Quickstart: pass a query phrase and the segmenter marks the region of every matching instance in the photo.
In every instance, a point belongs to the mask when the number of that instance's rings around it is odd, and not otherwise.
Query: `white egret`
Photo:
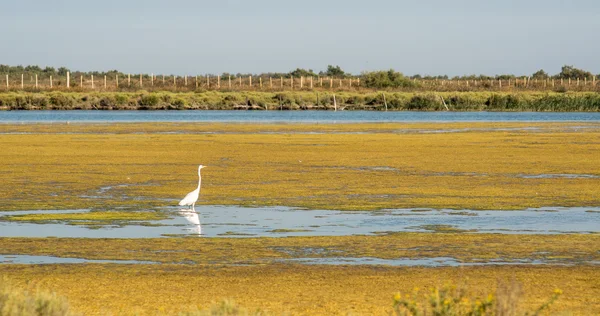
[[[200,165],[198,168],[198,178],[199,176],[198,186],[195,190],[189,193],[179,202],[179,206],[192,206],[192,210],[193,209],[199,197],[201,184],[201,177],[200,170],[206,166]]]

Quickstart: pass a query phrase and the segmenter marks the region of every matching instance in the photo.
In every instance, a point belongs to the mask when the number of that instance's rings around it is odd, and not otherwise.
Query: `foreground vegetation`
[[[509,281],[500,281],[495,293],[489,293],[486,298],[470,297],[469,289],[464,286],[466,282],[462,282],[459,286],[446,284],[444,287],[432,287],[429,293],[424,295],[425,299],[421,298],[419,288],[414,288],[412,293],[403,296],[400,292],[395,294],[393,298],[393,311],[395,315],[410,315],[415,316],[426,315],[451,316],[484,315],[495,316],[517,315],[521,313],[523,308],[519,306],[522,300],[521,284],[514,280]],[[71,311],[66,299],[53,293],[44,292],[38,289],[34,291],[15,287],[5,278],[1,278],[0,283],[0,314],[4,316],[62,316],[77,315]],[[232,299],[225,299],[218,303],[213,303],[209,308],[195,307],[179,313],[180,316],[211,316],[244,315],[269,315],[270,313],[259,310],[251,312],[246,308],[238,306]],[[555,289],[552,296],[531,314],[536,315],[543,311],[548,310],[563,292],[559,289]],[[175,314],[163,308],[154,313],[158,315]]]
[[[206,310],[212,305],[226,298],[230,298],[250,312],[259,310],[276,315],[287,313],[294,315],[324,315],[353,314],[386,315],[394,311],[394,302],[401,303],[403,299],[411,300],[414,288],[444,290],[444,285],[448,283],[460,286],[467,291],[462,298],[468,298],[474,304],[478,298],[483,304],[492,293],[500,301],[502,284],[514,278],[520,285],[521,298],[514,298],[509,302],[517,304],[517,309],[522,313],[536,310],[554,296],[554,290],[560,288],[564,294],[548,308],[552,314],[585,315],[595,315],[600,313],[599,305],[595,303],[600,293],[598,268],[589,266],[570,267],[554,266],[503,266],[444,268],[416,268],[376,266],[312,266],[283,264],[250,266],[140,265],[80,264],[74,265],[0,265],[0,274],[9,277],[17,286],[23,286],[32,279],[38,287],[57,292],[67,298],[73,311],[89,315],[117,314],[122,315],[174,315],[196,310]]]
[[[284,205],[320,209],[367,210],[422,207],[464,209],[522,209],[527,207],[600,205],[597,189],[600,185],[600,166],[596,157],[600,149],[600,127],[595,123],[504,123],[370,124],[255,124],[144,123],[140,124],[23,124],[0,126],[5,133],[0,139],[0,181],[3,185],[0,195],[3,210],[76,209],[113,210],[120,207],[142,210],[176,204],[197,182],[197,164],[209,166],[204,171],[201,204],[221,205],[270,206]]]
[[[295,91],[271,92],[249,91],[244,92],[234,91],[160,92],[138,91],[134,92],[30,92],[19,91],[0,93],[0,109],[9,110],[71,110],[75,109],[90,110],[174,110],[195,109],[218,110],[246,109],[261,110],[306,110],[310,109],[325,110],[341,109],[352,110],[378,110],[459,111],[600,111],[600,94],[593,92],[533,92],[529,91],[435,92],[364,92]]]

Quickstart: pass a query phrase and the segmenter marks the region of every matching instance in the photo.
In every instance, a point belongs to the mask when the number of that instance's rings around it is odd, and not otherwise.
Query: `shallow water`
[[[422,232],[448,229],[484,233],[521,234],[600,233],[600,207],[550,207],[513,211],[497,211],[410,209],[386,210],[371,212],[355,211],[305,210],[283,207],[271,207],[249,208],[233,206],[197,206],[195,212],[171,207],[163,209],[171,215],[169,219],[159,221],[139,222],[130,222],[124,226],[116,225],[89,228],[83,225],[68,225],[60,222],[44,223],[25,223],[2,220],[2,216],[32,213],[67,212],[85,212],[89,210],[0,212],[0,237],[71,237],[94,238],[144,238],[180,236],[229,237],[267,237],[368,235],[395,232]]]
[[[377,265],[400,266],[414,266],[437,267],[448,266],[452,267],[461,266],[476,266],[499,265],[526,265],[555,264],[566,265],[565,263],[556,263],[543,260],[523,259],[507,261],[501,260],[488,260],[477,262],[461,262],[454,258],[450,257],[416,258],[405,258],[385,259],[370,257],[330,257],[326,258],[299,258],[283,260],[281,262],[322,265]],[[591,261],[586,264],[598,264]]]
[[[70,264],[93,263],[106,263],[129,264],[156,264],[156,262],[148,261],[126,260],[99,260],[76,258],[67,258],[51,256],[33,255],[6,255],[0,254],[0,264]]]
[[[385,259],[370,257],[329,257],[325,258],[299,258],[276,260],[272,262],[279,263],[290,263],[316,265],[370,265],[426,267],[439,267],[448,266],[452,267],[461,266],[509,265],[538,265],[542,264],[563,265],[569,265],[565,263],[536,259],[517,259],[508,261],[502,260],[490,260],[471,262],[462,262],[454,258],[450,257],[416,258],[405,258]],[[14,255],[10,254],[4,255],[0,254],[0,264],[82,264],[86,263],[135,264],[162,264],[158,262],[133,260],[110,260],[94,259],[72,258],[38,255]],[[578,264],[585,264],[596,265],[600,264],[599,262],[591,261]],[[188,263],[175,263],[178,264],[196,264],[192,262]]]
[[[377,111],[233,111],[85,111],[73,110],[75,111],[0,111],[0,123],[33,122],[171,122],[303,122],[326,123],[364,122],[519,122],[600,121],[600,113],[594,112],[441,112],[393,111],[387,112]]]

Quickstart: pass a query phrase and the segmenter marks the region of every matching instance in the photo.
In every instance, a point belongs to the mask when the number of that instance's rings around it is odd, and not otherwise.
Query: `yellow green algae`
[[[59,209],[110,209],[121,207],[139,209],[173,205],[197,185],[197,165],[205,164],[200,204],[247,205],[285,205],[315,209],[366,210],[421,207],[467,209],[520,209],[529,207],[600,205],[600,163],[596,157],[600,149],[600,125],[591,123],[476,123],[292,124],[136,123],[132,124],[51,124],[0,125],[0,148],[0,173],[2,210]]]
[[[74,311],[89,315],[175,315],[195,307],[205,308],[227,297],[250,310],[260,309],[276,315],[286,314],[297,315],[387,315],[391,312],[394,294],[398,292],[409,292],[416,288],[424,289],[449,283],[466,284],[473,296],[485,297],[498,281],[514,279],[523,285],[523,309],[531,311],[545,302],[558,287],[565,294],[548,309],[551,314],[582,315],[597,315],[600,311],[597,299],[600,294],[600,273],[597,267],[587,266],[566,267],[560,266],[502,266],[443,268],[344,266],[309,266],[284,264],[245,266],[143,265],[82,264],[78,265],[0,265],[0,275],[6,276],[15,284],[25,286],[35,286],[54,291],[67,298]]]
[[[463,262],[488,262],[492,260],[506,261],[523,260],[545,260],[556,263],[578,264],[593,261],[600,261],[600,235],[594,234],[534,235],[449,233],[393,233],[395,234],[372,236],[327,236],[272,238],[167,238],[137,239],[38,238],[0,238],[2,246],[0,254],[48,255],[73,258],[150,261],[166,263],[192,262],[198,264],[232,264],[251,263],[255,264],[272,263],[282,259],[305,258],[352,257],[372,257],[385,259],[406,258],[427,258],[450,257]]]

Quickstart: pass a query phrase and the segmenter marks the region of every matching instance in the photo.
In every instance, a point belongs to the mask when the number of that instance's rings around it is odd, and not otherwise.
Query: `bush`
[[[7,316],[55,316],[70,315],[69,305],[66,299],[58,296],[54,293],[50,293],[37,290],[36,291],[22,290],[12,286],[5,278],[0,278],[0,315]]]
[[[160,97],[155,94],[146,94],[142,95],[139,101],[138,100],[139,105],[144,106],[153,107],[158,105],[160,100],[159,98]]]
[[[428,109],[432,110],[439,109],[439,105],[441,105],[441,100],[440,98],[432,94],[426,95],[416,95],[412,97],[406,106],[406,109],[411,110],[426,110]]]
[[[408,78],[404,77],[402,73],[390,69],[389,71],[382,71],[368,72],[363,74],[364,85],[369,88],[388,88],[409,87],[413,87],[417,85]]]
[[[489,294],[483,298],[477,297],[470,297],[466,288],[452,285],[447,285],[441,288],[435,287],[425,294],[421,293],[419,289],[415,288],[412,293],[404,295],[400,293],[395,294],[393,298],[393,304],[394,314],[398,316],[412,315],[413,316],[427,315],[448,316],[480,316],[487,315],[491,316],[518,315],[523,314],[519,301],[522,296],[521,285],[514,280],[507,282],[499,282],[495,294]],[[543,311],[548,309],[562,294],[561,290],[555,289],[551,297],[531,313],[531,315],[538,315]],[[530,315],[527,311],[524,315]]]

